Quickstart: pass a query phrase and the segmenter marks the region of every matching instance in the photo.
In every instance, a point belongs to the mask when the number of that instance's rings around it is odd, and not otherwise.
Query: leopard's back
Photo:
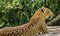
[[[6,27],[2,29],[0,29],[0,36],[31,36],[39,31],[38,30],[38,29],[36,25],[35,26],[31,25],[24,24],[24,26],[23,24],[20,28],[20,26],[14,27]],[[29,24],[29,23],[28,22],[28,24]]]

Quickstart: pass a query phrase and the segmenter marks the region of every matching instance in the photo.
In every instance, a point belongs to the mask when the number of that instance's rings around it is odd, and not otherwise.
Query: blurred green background
[[[0,27],[4,27],[9,26],[9,27],[12,26],[16,26],[26,23],[30,20],[31,16],[33,16],[33,15],[37,9],[43,6],[48,8],[52,10],[55,16],[53,17],[56,17],[59,13],[60,15],[60,0],[0,0]]]

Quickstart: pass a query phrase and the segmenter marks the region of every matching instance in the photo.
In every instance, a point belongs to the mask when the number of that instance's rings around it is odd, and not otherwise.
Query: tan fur
[[[19,26],[11,27],[7,27],[0,29],[0,36],[32,36],[37,33],[42,32],[39,34],[43,33],[41,34],[48,33],[47,28],[47,24],[46,26],[45,20],[49,17],[53,16],[53,13],[47,8],[41,7],[43,8],[39,8],[32,17],[29,22],[23,25]]]

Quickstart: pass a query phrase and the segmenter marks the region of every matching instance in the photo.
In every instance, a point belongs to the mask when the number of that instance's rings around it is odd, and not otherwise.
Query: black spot
[[[13,33],[9,34],[12,35],[12,34]]]
[[[25,27],[25,32],[27,32],[26,28]]]
[[[9,36],[9,34],[5,35],[8,36]]]
[[[5,35],[7,34],[6,32]]]
[[[16,34],[19,34],[19,32],[20,31],[16,30]]]
[[[22,28],[22,32],[25,32],[24,28],[23,30]]]
[[[14,33],[13,31],[12,33]]]
[[[30,28],[28,25],[28,30]]]
[[[18,32],[18,30],[15,31]]]
[[[4,34],[4,33],[3,32],[3,34]]]
[[[18,32],[17,34],[19,34]]]
[[[9,32],[8,35],[10,34]]]
[[[31,26],[33,27],[32,23]]]
[[[22,35],[24,33],[19,34]]]
[[[10,35],[11,36],[14,32],[11,32]]]
[[[16,35],[14,32],[14,36]]]
[[[7,33],[7,36],[11,35],[9,34],[11,33]]]
[[[2,35],[5,35],[5,33],[2,33]]]
[[[31,26],[29,25],[28,25],[29,27]]]
[[[8,36],[10,35],[5,35]]]

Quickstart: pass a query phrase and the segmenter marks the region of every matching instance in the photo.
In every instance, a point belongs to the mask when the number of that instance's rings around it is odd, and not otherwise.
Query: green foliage
[[[54,12],[55,16],[60,13],[57,11],[59,11],[58,7],[58,3],[57,0],[0,0],[0,27],[11,26],[15,26],[20,25],[29,21],[29,20],[36,10],[42,6],[50,8],[53,12]]]

